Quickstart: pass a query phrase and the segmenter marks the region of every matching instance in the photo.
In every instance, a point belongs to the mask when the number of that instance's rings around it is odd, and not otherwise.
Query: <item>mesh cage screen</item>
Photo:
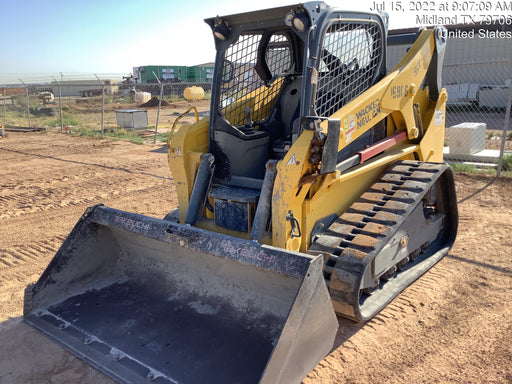
[[[319,68],[318,85],[316,99],[316,113],[320,116],[329,117],[344,105],[362,93],[373,84],[378,73],[382,58],[382,34],[379,24],[363,22],[344,22],[340,21],[333,24],[329,27],[324,37]]]
[[[286,35],[278,33],[271,36],[264,53],[264,57],[272,78],[266,85],[255,70],[259,46],[263,36],[262,34],[241,35],[238,40],[227,49],[224,55],[223,81],[219,103],[219,109],[226,119],[233,125],[238,126],[246,122],[245,110],[248,106],[252,112],[251,119],[256,122],[263,120],[269,115],[275,99],[279,92],[282,84],[282,75],[291,68],[293,64],[289,40]]]

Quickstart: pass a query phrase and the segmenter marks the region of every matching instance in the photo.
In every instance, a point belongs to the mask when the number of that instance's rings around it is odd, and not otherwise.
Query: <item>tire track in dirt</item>
[[[64,137],[59,134],[48,132],[46,138],[33,141],[33,137],[26,141],[23,149],[16,149],[15,147],[7,146],[0,147],[0,153],[5,161],[19,161],[21,157],[25,161],[32,159],[46,159],[61,160],[68,161],[62,157],[64,156],[82,155],[85,153],[92,155],[96,154],[101,155],[105,155],[110,148],[113,152],[119,149],[123,144],[112,142],[102,142],[96,139],[92,139],[84,145],[77,143],[73,137]],[[41,143],[54,137],[60,141],[59,145],[51,146],[42,146]],[[56,154],[54,149],[58,147],[60,153]],[[62,145],[62,141],[67,142],[64,148]]]
[[[65,236],[61,234],[52,237],[25,243],[21,242],[16,243],[9,246],[0,248],[0,306],[3,311],[8,311],[13,315],[20,315],[23,307],[23,297],[24,287],[36,281],[64,240]],[[4,319],[4,314],[0,319]]]
[[[54,255],[66,237],[62,236],[55,236],[55,237],[30,244],[19,244],[5,248],[0,248],[0,270],[21,265],[25,263],[37,261],[44,257],[45,259],[49,255]]]
[[[88,181],[51,188],[47,188],[39,186],[32,186],[23,191],[5,196],[0,196],[0,219],[15,217],[28,213],[32,213],[75,206],[91,205],[116,196],[123,197],[127,197],[133,194],[150,193],[162,188],[162,180],[156,181],[143,179],[143,181],[129,176],[118,178],[115,184],[111,182],[112,178],[106,175],[102,175],[102,178],[91,178],[94,182],[94,186]],[[91,190],[96,194],[90,194]],[[169,181],[169,188],[172,186]]]

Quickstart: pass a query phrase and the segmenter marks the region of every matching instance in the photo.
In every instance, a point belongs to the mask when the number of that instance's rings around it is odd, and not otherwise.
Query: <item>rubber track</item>
[[[335,311],[340,315],[358,321],[370,319],[399,293],[430,268],[447,253],[451,245],[442,246],[430,253],[419,257],[414,262],[410,262],[407,270],[398,274],[396,278],[383,284],[370,308],[361,313],[360,300],[361,279],[366,269],[396,232],[406,221],[409,215],[420,202],[425,194],[448,168],[446,164],[406,161],[402,161],[390,167],[384,175],[378,180],[344,213],[322,234],[316,239],[308,252],[315,255],[324,254],[324,275],[331,297]],[[454,240],[454,233],[450,240]]]

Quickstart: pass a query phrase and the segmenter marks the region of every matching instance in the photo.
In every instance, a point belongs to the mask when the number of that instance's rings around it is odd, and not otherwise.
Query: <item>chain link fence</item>
[[[454,164],[480,167],[495,168],[499,176],[501,170],[509,171],[512,166],[512,131],[510,127],[510,112],[512,100],[512,45],[508,39],[500,37],[499,29],[512,30],[511,26],[462,25],[448,27],[447,40],[443,71],[443,84],[450,96],[447,105],[445,139],[445,160]],[[211,88],[211,82],[199,83],[170,82],[166,83],[122,84],[113,79],[96,77],[89,80],[53,80],[36,86],[22,80],[23,86],[7,86],[0,89],[3,112],[3,126],[21,129],[56,129],[67,131],[77,128],[102,131],[121,128],[159,128],[170,127],[176,117],[172,110],[172,103],[182,98],[186,88],[194,86],[203,88],[207,98]],[[387,53],[387,67],[391,70],[407,52],[410,46],[389,46]],[[158,100],[161,93],[164,109],[161,115]],[[412,32],[407,30],[391,31],[389,35]]]
[[[176,113],[173,109],[173,103],[182,100],[186,89],[202,89],[192,94],[200,98],[208,98],[211,91],[211,82],[195,83],[170,82],[166,83],[124,84],[113,79],[99,78],[92,80],[55,80],[44,83],[32,84],[21,79],[23,86],[15,85],[0,87],[0,109],[3,114],[0,124],[4,126],[6,131],[22,131],[59,130],[67,133],[77,129],[101,132],[117,129],[142,129],[169,128],[176,117]]]
[[[499,176],[502,169],[509,171],[512,162],[507,162],[512,148],[512,132],[510,128],[510,110],[512,99],[512,46],[509,39],[502,37],[506,31],[511,31],[510,26],[460,25],[447,27],[447,41],[443,69],[443,86],[447,89],[448,95],[445,136],[445,160],[452,164],[496,168]],[[387,61],[388,69],[392,69],[406,53],[410,46],[405,45],[389,47]],[[390,35],[412,31],[390,31]]]

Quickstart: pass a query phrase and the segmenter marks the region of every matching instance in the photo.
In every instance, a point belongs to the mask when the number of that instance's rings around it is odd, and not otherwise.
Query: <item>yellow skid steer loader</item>
[[[453,175],[443,160],[446,90],[441,88],[441,72],[445,43],[444,28],[423,29],[413,34],[387,37],[387,15],[344,11],[316,2],[208,19],[217,48],[209,117],[179,129],[169,142],[169,164],[176,186],[180,207],[161,220],[98,205],[88,208],[36,284],[27,288],[24,313],[26,322],[121,383],[298,383],[331,350],[338,325],[336,314],[358,321],[369,319],[447,253],[455,240],[458,220]],[[387,44],[414,44],[400,63],[388,74],[385,67]]]

